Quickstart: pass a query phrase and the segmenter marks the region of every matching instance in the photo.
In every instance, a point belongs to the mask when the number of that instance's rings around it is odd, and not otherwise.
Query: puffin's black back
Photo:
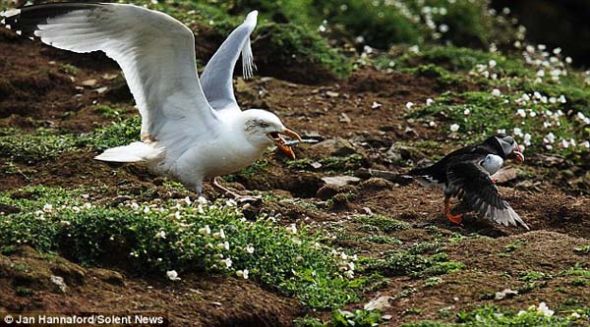
[[[447,184],[447,168],[451,163],[459,161],[475,159],[479,157],[484,157],[489,154],[494,154],[506,159],[506,157],[499,143],[496,138],[497,136],[501,137],[506,135],[498,134],[488,138],[481,143],[466,146],[450,153],[432,165],[427,167],[413,169],[407,174],[414,176],[428,176],[437,182]]]

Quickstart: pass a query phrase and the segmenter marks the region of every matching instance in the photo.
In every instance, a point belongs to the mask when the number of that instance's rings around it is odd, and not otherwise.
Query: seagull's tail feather
[[[162,149],[156,147],[152,144],[141,142],[134,142],[125,146],[121,146],[108,149],[101,154],[95,157],[97,160],[113,162],[140,162],[151,161],[158,158],[163,154]]]

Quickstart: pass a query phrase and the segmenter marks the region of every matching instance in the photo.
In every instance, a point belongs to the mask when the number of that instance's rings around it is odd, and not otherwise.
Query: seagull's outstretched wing
[[[252,11],[247,16],[244,22],[235,29],[231,33],[208,62],[202,74],[202,83],[204,92],[209,102],[213,108],[218,110],[225,109],[239,110],[234,94],[233,85],[233,74],[236,63],[241,53],[244,78],[249,78],[253,76],[253,71],[254,65],[250,39],[250,35],[256,26],[258,11]]]
[[[450,164],[447,170],[448,187],[453,194],[458,196],[474,210],[487,218],[507,226],[520,224],[528,230],[528,226],[510,206],[507,202],[502,199],[499,194],[497,188],[493,183],[489,175],[480,165],[473,161],[461,161],[459,162]]]
[[[194,37],[192,31],[178,21],[165,14],[132,5],[95,3],[91,4],[79,3],[58,3],[31,6],[10,10],[2,13],[4,25],[20,34],[37,37],[43,42],[58,48],[81,53],[96,51],[103,51],[120,65],[142,116],[142,138],[153,138],[169,142],[189,136],[214,130],[217,123],[217,117],[207,101],[199,82],[196,67]]]

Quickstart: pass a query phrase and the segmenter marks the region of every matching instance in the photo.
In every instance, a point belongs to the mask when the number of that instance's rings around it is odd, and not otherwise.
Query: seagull
[[[506,226],[510,225],[517,226],[517,222],[528,230],[529,228],[507,202],[501,198],[492,176],[501,168],[506,159],[513,159],[521,164],[524,160],[523,147],[517,144],[512,137],[504,134],[497,134],[486,139],[480,144],[470,145],[452,152],[431,166],[411,170],[409,174],[424,186],[431,187],[439,187],[443,189],[445,197],[444,202],[444,213],[449,220],[457,225],[462,223],[462,214],[455,215],[451,214],[450,199],[454,196],[460,198],[467,207],[477,212],[486,218]]]
[[[126,145],[108,149],[94,159],[112,162],[139,162],[145,164],[154,173],[171,177],[202,196],[204,181],[212,179],[214,186],[235,197],[239,196],[221,185],[217,178],[237,171],[248,166],[263,155],[266,149],[274,143],[278,149],[293,159],[295,155],[283,135],[302,141],[297,133],[287,128],[275,114],[261,109],[241,110],[234,95],[232,76],[237,61],[241,53],[244,78],[252,78],[254,66],[250,37],[257,23],[257,11],[250,12],[242,24],[233,30],[206,65],[200,80],[197,72],[194,35],[190,29],[177,20],[163,13],[132,5],[108,3],[54,3],[29,6],[2,12],[1,22],[6,28],[15,30],[17,34],[39,39],[44,43],[54,47],[79,53],[102,51],[117,62],[122,70],[142,118],[140,140]]]

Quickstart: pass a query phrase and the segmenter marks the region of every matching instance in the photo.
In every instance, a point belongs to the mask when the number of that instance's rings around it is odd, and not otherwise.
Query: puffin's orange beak
[[[277,132],[273,132],[269,134],[272,139],[279,150],[292,159],[296,159],[295,153],[291,147],[287,145],[285,139]],[[295,132],[289,129],[285,129],[281,134],[284,134],[290,137],[299,141],[302,141],[302,138]]]
[[[520,145],[515,145],[515,146],[512,153],[511,152],[511,157],[513,157],[517,163],[521,163],[524,162],[524,157],[523,150],[524,152],[524,147]]]

